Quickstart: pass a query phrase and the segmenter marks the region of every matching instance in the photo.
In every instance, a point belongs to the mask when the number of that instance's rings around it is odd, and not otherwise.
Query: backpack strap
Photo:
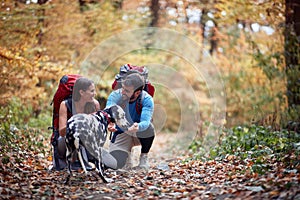
[[[136,112],[140,115],[142,111],[142,107],[143,107],[142,103],[146,94],[146,91],[142,90],[142,91],[138,98],[137,97],[136,106]]]
[[[67,108],[67,119],[68,119],[73,115],[72,110],[72,98],[69,98],[65,100],[65,104]]]

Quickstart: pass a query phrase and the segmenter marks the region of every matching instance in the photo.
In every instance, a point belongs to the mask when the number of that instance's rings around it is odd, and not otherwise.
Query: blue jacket
[[[107,100],[106,107],[109,107],[116,104],[120,105],[124,110],[125,111],[127,120],[132,124],[135,122],[139,123],[139,132],[145,131],[149,126],[151,123],[152,117],[154,110],[154,103],[153,99],[146,91],[142,91],[141,96],[137,98],[137,100],[133,102],[130,103],[126,102],[125,105],[121,105],[122,99],[121,89],[120,89],[113,91],[109,96]],[[138,113],[136,107],[137,102],[140,97],[141,101],[142,102],[140,102],[142,106],[141,113]]]

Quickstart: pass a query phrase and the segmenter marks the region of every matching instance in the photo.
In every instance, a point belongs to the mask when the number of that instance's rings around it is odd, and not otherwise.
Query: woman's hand
[[[116,124],[111,122],[108,124],[108,128],[107,129],[111,132],[116,132],[117,130],[115,125]]]

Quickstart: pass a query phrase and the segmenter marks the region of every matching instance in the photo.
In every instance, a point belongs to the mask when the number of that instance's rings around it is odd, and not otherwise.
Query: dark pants
[[[149,152],[151,147],[152,147],[153,141],[155,137],[155,133],[154,129],[153,124],[150,124],[150,125],[145,131],[137,133],[137,136],[141,144],[141,153],[147,153]]]

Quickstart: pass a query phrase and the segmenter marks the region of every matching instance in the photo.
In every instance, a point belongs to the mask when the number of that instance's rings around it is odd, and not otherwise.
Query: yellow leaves
[[[232,161],[232,160],[236,159],[236,156],[232,155],[227,155],[226,158],[228,161]]]
[[[269,193],[271,197],[275,197],[279,195],[281,193],[277,190],[274,190]]]
[[[47,157],[47,161],[48,161],[52,162],[53,158],[52,155],[50,155]]]
[[[45,168],[46,167],[39,164],[34,166],[34,170],[44,170]]]
[[[48,106],[49,104],[42,104],[39,102],[49,102],[52,100],[48,100],[50,94],[52,96],[52,88],[45,85],[48,82],[51,86],[54,80],[56,86],[60,77],[68,70],[69,74],[71,72],[70,68],[65,68],[62,66],[48,62],[49,58],[45,57],[38,57],[26,58],[23,54],[25,53],[18,50],[10,50],[0,46],[0,58],[1,63],[0,67],[1,71],[1,79],[2,77],[0,88],[1,90],[0,105],[5,105],[12,97],[16,97],[20,99],[23,103],[28,103],[33,106],[34,110],[39,109],[40,106]]]

